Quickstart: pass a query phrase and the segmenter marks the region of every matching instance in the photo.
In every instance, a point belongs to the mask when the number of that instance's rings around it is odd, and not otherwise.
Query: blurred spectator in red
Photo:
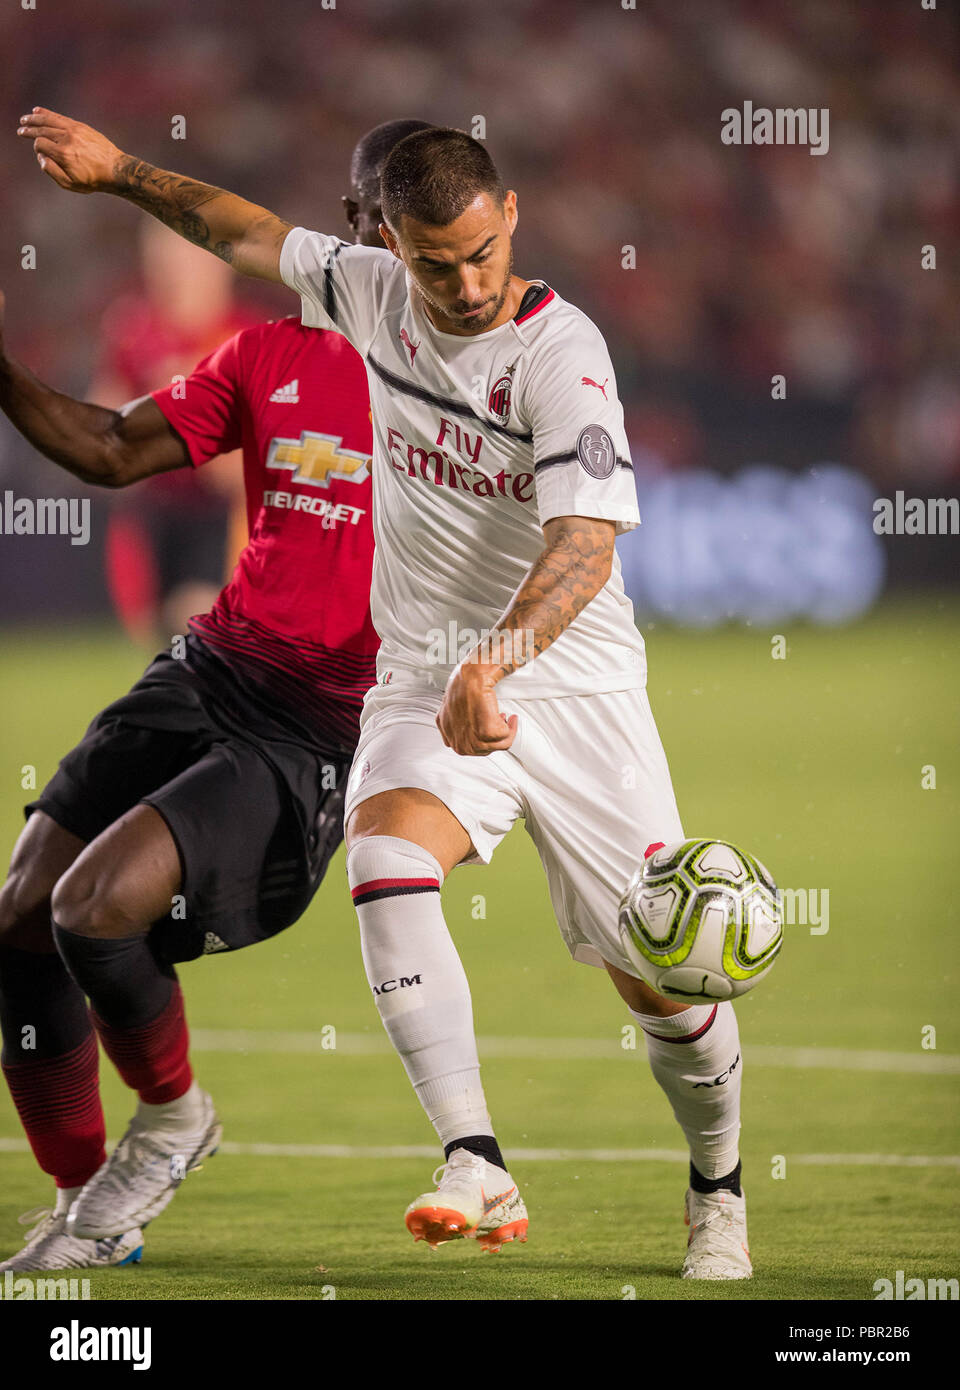
[[[107,531],[105,558],[109,591],[116,613],[134,639],[150,646],[167,643],[173,633],[185,633],[187,618],[210,607],[228,575],[245,540],[241,454],[239,450],[215,460],[202,470],[180,470],[156,477],[116,496]],[[190,372],[198,361],[235,333],[257,321],[233,304],[234,274],[225,264],[151,219],[141,226],[142,291],[119,296],[104,312],[101,331],[102,355],[99,372],[88,392],[91,401],[116,408]]]

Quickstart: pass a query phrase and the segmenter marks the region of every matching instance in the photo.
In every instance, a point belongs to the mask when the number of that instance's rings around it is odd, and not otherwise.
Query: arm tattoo
[[[121,155],[114,166],[114,192],[139,206],[191,242],[211,252],[229,264],[234,265],[236,253],[245,239],[252,239],[262,247],[268,244],[279,250],[292,225],[257,206],[226,191],[156,167],[130,156]],[[201,216],[199,210],[208,206],[207,215]],[[235,267],[244,271],[243,263]]]
[[[209,225],[195,210],[217,197],[229,196],[222,190],[158,168],[131,156],[123,155],[117,161],[114,172],[118,194],[157,218],[185,238],[204,248],[212,251],[227,262],[232,260],[232,247],[229,242],[212,243]]]
[[[597,594],[609,577],[613,554],[614,530],[612,523],[580,517],[566,518],[530,570],[492,636],[495,644],[500,634],[499,648],[493,645],[494,659],[498,661],[497,678],[508,675],[548,648]]]

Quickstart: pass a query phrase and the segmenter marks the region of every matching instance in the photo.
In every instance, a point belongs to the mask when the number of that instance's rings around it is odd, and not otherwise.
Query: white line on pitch
[[[921,1051],[902,1052],[816,1047],[788,1047],[755,1045],[744,1047],[745,1063],[755,1067],[799,1069],[833,1069],[918,1074],[960,1074],[960,1055]],[[375,1033],[336,1032],[334,1048],[321,1032],[199,1029],[191,1030],[192,1047],[198,1051],[238,1052],[327,1053],[354,1056],[383,1054],[392,1051],[386,1036]],[[557,1061],[633,1059],[644,1049],[623,1049],[617,1039],[481,1036],[478,1041],[481,1058]]]
[[[356,1145],[237,1142],[227,1140],[221,1144],[219,1152],[233,1156],[332,1159],[436,1159],[438,1151],[436,1145],[360,1146]],[[642,1162],[686,1162],[690,1155],[684,1150],[641,1148],[510,1148],[511,1161]],[[904,1155],[868,1153],[834,1154],[788,1154],[787,1161],[803,1166],[916,1167],[937,1167],[960,1168],[960,1155]],[[30,1150],[25,1139],[0,1138],[0,1152],[24,1153]]]

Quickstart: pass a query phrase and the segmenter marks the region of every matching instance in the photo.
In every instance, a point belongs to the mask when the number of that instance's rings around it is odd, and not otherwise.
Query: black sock
[[[125,1029],[144,1027],[158,1017],[169,1002],[176,974],[172,967],[161,968],[151,950],[145,935],[121,938],[92,938],[65,930],[54,923],[53,932],[59,953],[70,974],[89,999],[97,1016],[111,1027]]]
[[[506,1165],[496,1139],[492,1136],[476,1135],[457,1139],[444,1146],[445,1156],[448,1160],[455,1149],[465,1149],[482,1157],[492,1164],[506,1171]]]
[[[728,1176],[715,1179],[708,1179],[699,1173],[691,1161],[690,1168],[690,1187],[695,1191],[703,1194],[712,1193],[722,1190],[728,1190],[739,1197],[742,1193],[740,1184],[741,1170],[741,1162],[739,1159],[736,1166]]]
[[[24,1062],[61,1056],[81,1045],[92,1031],[84,995],[68,973],[57,953],[33,953],[0,945],[0,1024],[4,1041],[3,1062],[8,1063]]]

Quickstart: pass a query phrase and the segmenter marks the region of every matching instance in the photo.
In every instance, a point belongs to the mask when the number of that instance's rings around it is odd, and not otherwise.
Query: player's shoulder
[[[223,340],[213,355],[212,361],[225,371],[233,361],[246,367],[286,346],[290,339],[287,324],[299,325],[299,320],[292,318],[277,320],[266,320],[247,324]]]
[[[322,329],[311,328],[303,325],[298,315],[287,315],[277,319],[264,320],[246,329],[236,336],[247,344],[264,349],[275,347],[284,348],[290,344],[299,341],[312,344],[318,344],[329,339],[340,339],[341,335]]]
[[[578,386],[596,385],[606,401],[614,372],[605,340],[598,326],[578,307],[553,292],[551,298],[543,300],[538,310],[522,322],[517,322],[517,331],[523,344],[523,369],[518,379],[517,405],[522,417],[532,421],[539,407],[546,405],[555,411],[561,400],[571,402]]]
[[[280,319],[263,320],[245,327],[234,335],[234,341],[248,348],[261,348],[288,338],[290,325],[299,326],[299,319],[295,316],[286,316]]]
[[[546,285],[533,284],[526,293],[514,321],[518,332],[533,356],[545,350],[575,353],[584,347],[606,346],[602,331],[585,312]]]
[[[324,397],[332,390],[346,401],[367,400],[366,372],[362,359],[347,339],[335,331],[305,326],[297,316],[286,316],[280,319],[264,322],[239,335],[243,340],[237,347],[234,364],[230,370],[244,397],[254,410],[273,405],[296,406],[315,397]],[[368,413],[364,403],[364,419]]]
[[[404,271],[402,265],[385,247],[374,247],[355,242],[348,242],[337,236],[297,226],[287,234],[281,253],[281,265],[295,260],[306,263],[308,269],[330,268],[335,264],[342,268],[347,265],[364,267],[371,272],[387,274],[394,270]]]
[[[352,360],[357,357],[355,349],[341,334],[331,330],[306,326],[296,314],[266,321],[247,328],[235,336],[241,352],[256,358],[270,358],[297,352],[315,358],[338,359],[342,358]]]

